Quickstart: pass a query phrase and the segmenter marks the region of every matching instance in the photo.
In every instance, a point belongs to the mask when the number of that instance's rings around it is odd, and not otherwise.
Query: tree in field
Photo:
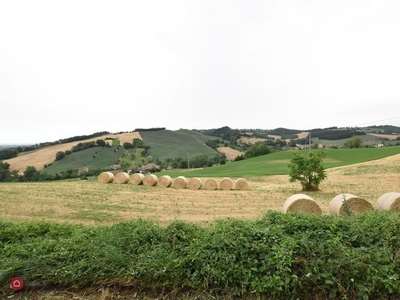
[[[346,143],[347,147],[352,148],[360,148],[362,144],[362,140],[359,136],[356,135],[352,136],[349,140],[348,139]]]
[[[303,191],[317,191],[319,188],[319,184],[326,178],[326,174],[324,168],[322,164],[323,160],[326,156],[324,152],[310,152],[307,154],[299,154],[295,153],[294,156],[288,166],[289,166],[290,173],[289,174],[291,182],[299,181],[301,183]]]

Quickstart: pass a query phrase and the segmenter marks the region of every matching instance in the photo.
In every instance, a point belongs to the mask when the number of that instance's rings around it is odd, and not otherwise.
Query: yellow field
[[[18,170],[19,173],[21,173],[25,170],[27,166],[34,166],[38,170],[43,169],[45,164],[49,164],[55,162],[55,157],[57,152],[61,151],[65,152],[80,143],[88,142],[106,138],[109,137],[120,140],[120,144],[123,145],[123,143],[128,142],[132,143],[133,139],[137,138],[141,139],[139,132],[129,132],[131,133],[112,134],[108,134],[101,136],[85,140],[50,146],[26,153],[22,153],[20,156],[10,159],[3,161],[10,164],[10,170]]]
[[[0,183],[0,218],[9,221],[40,220],[60,222],[78,223],[88,225],[111,224],[139,218],[149,219],[160,224],[167,224],[174,220],[182,220],[204,225],[218,219],[230,217],[244,219],[255,219],[260,217],[269,210],[281,211],[285,201],[289,196],[301,192],[299,183],[290,183],[287,176],[270,176],[268,177],[246,178],[249,182],[250,189],[246,191],[233,190],[229,191],[216,190],[214,191],[181,189],[114,184],[100,184],[95,179],[87,181],[71,181],[40,183]],[[327,170],[328,178],[320,185],[321,191],[312,193],[306,193],[320,204],[324,213],[328,213],[328,208],[330,200],[337,195],[343,193],[351,193],[370,201],[374,206],[379,196],[387,192],[400,192],[400,155],[390,157],[375,161]]]
[[[234,160],[236,157],[241,155],[244,154],[244,153],[232,148],[228,147],[218,147],[217,150],[219,152],[225,154],[225,155],[228,160]]]

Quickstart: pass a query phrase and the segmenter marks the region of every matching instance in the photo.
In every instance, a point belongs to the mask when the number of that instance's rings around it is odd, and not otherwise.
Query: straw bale
[[[202,186],[202,180],[199,178],[191,178],[188,182],[187,187],[192,190],[199,190]]]
[[[174,187],[178,189],[185,189],[187,185],[187,180],[184,176],[180,176],[176,178],[175,178],[173,182],[173,187]]]
[[[142,185],[143,184],[144,174],[140,173],[135,173],[130,176],[129,184],[140,185]]]
[[[125,172],[119,172],[114,175],[114,182],[115,182],[119,184],[125,184],[129,182],[130,178],[129,174]]]
[[[207,190],[216,190],[218,187],[218,183],[214,178],[210,178],[206,180],[204,184],[204,188]]]
[[[170,187],[172,183],[172,178],[168,175],[165,175],[161,176],[158,180],[157,185],[161,186],[162,187]]]
[[[229,178],[223,178],[220,183],[220,188],[223,190],[231,190],[233,187],[233,181]]]
[[[98,181],[101,183],[112,183],[114,180],[114,174],[110,172],[102,172],[98,177]]]
[[[377,203],[378,209],[382,211],[393,211],[400,212],[400,193],[396,192],[390,192],[382,195],[378,198]]]
[[[236,180],[234,184],[234,188],[237,190],[247,190],[249,187],[248,182],[247,180],[243,178],[240,178]]]
[[[353,214],[357,214],[374,210],[374,209],[371,203],[364,199],[349,193],[343,193],[345,194],[340,194],[335,197],[330,201],[329,206],[329,211],[330,215],[337,216],[346,214],[346,205],[344,205],[344,198],[347,202],[348,211]]]
[[[148,174],[150,175],[146,175],[143,179],[143,185],[148,186],[155,186],[157,184],[158,178],[157,176],[153,174]]]
[[[322,214],[322,210],[316,201],[307,195],[303,194],[295,194],[286,199],[283,208],[283,212],[286,213],[297,212],[301,213],[305,213]]]

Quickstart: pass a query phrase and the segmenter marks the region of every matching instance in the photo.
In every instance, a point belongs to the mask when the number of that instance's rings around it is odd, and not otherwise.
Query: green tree
[[[9,168],[10,166],[11,165],[5,162],[0,161],[0,182],[3,182],[10,181],[11,177],[11,174]]]
[[[362,140],[359,135],[356,135],[352,136],[349,140],[348,139],[346,143],[347,147],[352,148],[360,148],[362,144]]]
[[[291,182],[300,181],[303,191],[317,191],[319,188],[319,184],[326,178],[326,174],[322,162],[326,155],[324,152],[308,152],[308,154],[299,154],[295,153],[294,156],[288,166],[290,170],[289,176]]]
[[[27,166],[25,171],[23,173],[22,180],[25,181],[31,182],[34,181],[39,181],[40,176],[39,176],[40,174],[34,166]]]
[[[61,151],[59,151],[56,153],[56,157],[55,160],[57,161],[63,159],[65,156],[66,155],[65,152]]]
[[[245,158],[251,158],[255,157],[260,156],[271,153],[271,147],[261,142],[260,144],[260,142],[253,145],[247,149],[244,155]]]
[[[134,148],[133,147],[133,145],[132,144],[128,142],[124,142],[123,144],[123,148],[127,150],[130,149]]]

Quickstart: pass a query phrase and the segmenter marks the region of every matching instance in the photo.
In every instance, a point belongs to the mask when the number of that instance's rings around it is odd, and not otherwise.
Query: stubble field
[[[102,184],[93,179],[86,181],[72,181],[37,183],[0,183],[0,218],[6,221],[40,220],[53,222],[82,224],[91,226],[96,225],[109,225],[140,218],[154,221],[156,224],[166,225],[175,220],[181,220],[201,225],[205,225],[218,219],[228,218],[249,219],[257,219],[270,210],[281,211],[285,200],[290,196],[297,193],[303,193],[299,183],[290,183],[287,175],[246,178],[249,183],[249,190],[216,191],[180,189],[170,188],[139,186],[128,184]],[[375,206],[377,198],[387,192],[400,192],[400,155],[394,155],[380,160],[327,170],[327,179],[322,183],[318,192],[306,193],[319,203],[324,213],[327,214],[330,200],[337,195],[343,193],[352,193],[369,201]]]

